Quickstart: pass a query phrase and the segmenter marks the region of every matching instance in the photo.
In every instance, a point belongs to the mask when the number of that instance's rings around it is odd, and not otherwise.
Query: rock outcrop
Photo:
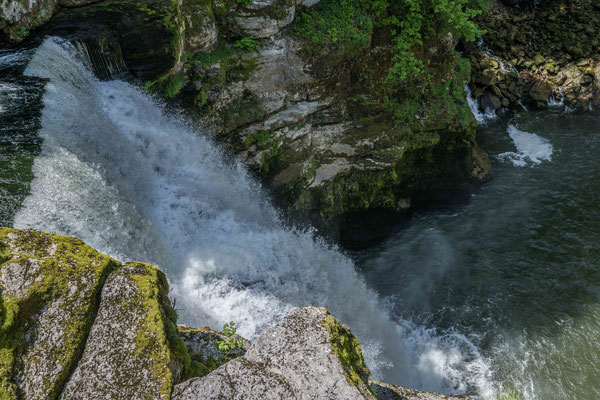
[[[87,339],[83,355],[65,387],[60,399],[126,398],[131,399],[168,399],[174,382],[181,381],[185,366],[185,345],[176,332],[176,317],[167,296],[168,290],[165,275],[153,266],[140,263],[127,263],[110,275],[102,290],[100,306],[93,325]]]
[[[60,35],[83,45],[101,78],[110,78],[125,69],[134,80],[144,81],[148,89],[183,107],[198,124],[209,127],[230,151],[241,156],[256,175],[273,192],[275,200],[294,217],[317,226],[321,232],[350,245],[366,245],[383,238],[399,219],[445,192],[454,190],[466,181],[485,179],[489,171],[480,151],[475,155],[476,124],[465,101],[464,84],[469,78],[469,65],[455,51],[456,39],[451,34],[427,44],[428,80],[391,91],[385,77],[391,65],[393,41],[386,27],[375,22],[376,16],[359,2],[348,3],[337,0],[247,0],[178,0],[105,0],[82,6],[53,9],[54,18],[43,28],[43,34]],[[343,35],[318,24],[329,19]]]
[[[19,0],[3,0],[0,4],[0,42],[3,40],[14,43],[22,41],[29,35],[31,31],[47,23],[57,10],[61,7],[73,7],[86,5],[102,0],[31,0],[27,1]]]
[[[77,239],[28,230],[0,229],[0,399],[179,399],[184,400],[225,399],[403,399],[452,400],[456,398],[369,381],[369,371],[364,362],[358,340],[323,308],[308,307],[295,309],[280,323],[268,330],[252,344],[246,341],[225,354],[217,347],[234,337],[205,328],[176,327],[176,315],[170,304],[166,277],[156,267],[138,262],[122,264],[97,252]]]

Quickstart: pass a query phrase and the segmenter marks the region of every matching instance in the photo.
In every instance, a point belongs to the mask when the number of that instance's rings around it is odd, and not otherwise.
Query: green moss
[[[370,373],[364,362],[360,345],[358,339],[352,335],[348,328],[342,325],[330,315],[324,320],[324,325],[330,334],[330,342],[337,357],[340,362],[347,380],[350,384],[360,387],[364,386],[368,389],[368,380]]]
[[[101,254],[77,239],[47,234],[31,230],[19,231],[8,228],[0,228],[1,260],[0,269],[6,267],[8,261],[28,265],[37,265],[38,270],[26,294],[19,297],[10,296],[3,294],[0,298],[0,385],[0,399],[14,398],[15,389],[14,384],[16,363],[23,355],[28,345],[27,337],[34,332],[36,315],[48,304],[60,298],[64,300],[65,313],[69,315],[64,327],[63,346],[54,352],[43,355],[63,367],[57,378],[43,376],[42,380],[50,399],[57,398],[65,381],[74,368],[83,350],[84,342],[91,327],[99,302],[100,290],[109,273],[116,269],[119,264],[105,255]],[[86,291],[81,290],[92,282],[93,286]],[[54,248],[54,255],[47,254],[50,248]],[[73,294],[73,286],[79,289]],[[34,358],[26,362],[35,362]]]
[[[163,383],[159,390],[161,394],[169,395],[174,385],[190,374],[191,359],[183,341],[177,333],[177,315],[171,306],[167,295],[168,291],[168,285],[165,275],[157,268],[151,265],[136,262],[124,264],[126,268],[133,270],[126,275],[134,280],[139,290],[130,307],[141,308],[145,314],[142,324],[136,328],[137,332],[135,353],[139,356],[149,357],[151,361],[150,370],[156,380]]]

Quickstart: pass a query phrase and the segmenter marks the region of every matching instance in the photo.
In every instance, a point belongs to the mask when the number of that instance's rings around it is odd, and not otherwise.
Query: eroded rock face
[[[0,398],[16,399],[18,395],[28,399],[40,399],[55,398],[61,390],[71,371],[75,366],[98,307],[100,291],[107,275],[119,265],[108,257],[97,252],[77,239],[47,234],[31,230],[20,231],[0,227]]]
[[[137,263],[127,263],[109,276],[102,291],[100,307],[88,338],[82,358],[66,385],[61,399],[101,398],[156,399],[168,399],[174,383],[182,377],[185,366],[183,359],[176,357],[177,348],[183,344],[176,334],[174,322],[175,317],[168,300],[168,287],[164,274],[155,267],[147,264]]]

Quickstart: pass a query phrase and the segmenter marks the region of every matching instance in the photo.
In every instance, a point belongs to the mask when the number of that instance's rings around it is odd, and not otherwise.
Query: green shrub
[[[222,334],[227,338],[224,340],[222,340],[217,343],[217,347],[220,353],[221,353],[219,362],[224,362],[232,358],[236,358],[235,351],[237,349],[241,349],[243,346],[243,339],[236,335],[236,329],[234,321],[227,323],[223,326]]]
[[[260,47],[259,43],[255,40],[247,37],[245,37],[235,42],[234,47],[241,50],[246,51],[253,51],[259,48]]]

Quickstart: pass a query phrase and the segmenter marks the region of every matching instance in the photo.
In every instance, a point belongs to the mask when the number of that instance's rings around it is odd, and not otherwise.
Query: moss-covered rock
[[[80,356],[98,307],[100,291],[106,278],[118,265],[115,261],[87,246],[77,239],[47,234],[31,230],[20,231],[7,228],[0,228],[0,399],[13,399],[23,397],[29,399],[56,399]]]
[[[88,338],[83,356],[65,388],[61,398],[66,399],[95,398],[129,398],[166,399],[170,398],[172,386],[187,374],[190,364],[190,359],[183,341],[178,337],[175,323],[176,315],[169,302],[167,281],[163,273],[153,266],[140,263],[128,263],[109,276],[103,289],[99,311]]]
[[[277,373],[285,377],[289,385],[299,398],[356,399],[374,399],[368,385],[369,371],[365,365],[359,343],[347,327],[341,326],[324,308],[306,307],[292,310],[281,323],[268,330],[256,340],[248,350],[245,357],[249,361],[262,365],[270,372]]]

